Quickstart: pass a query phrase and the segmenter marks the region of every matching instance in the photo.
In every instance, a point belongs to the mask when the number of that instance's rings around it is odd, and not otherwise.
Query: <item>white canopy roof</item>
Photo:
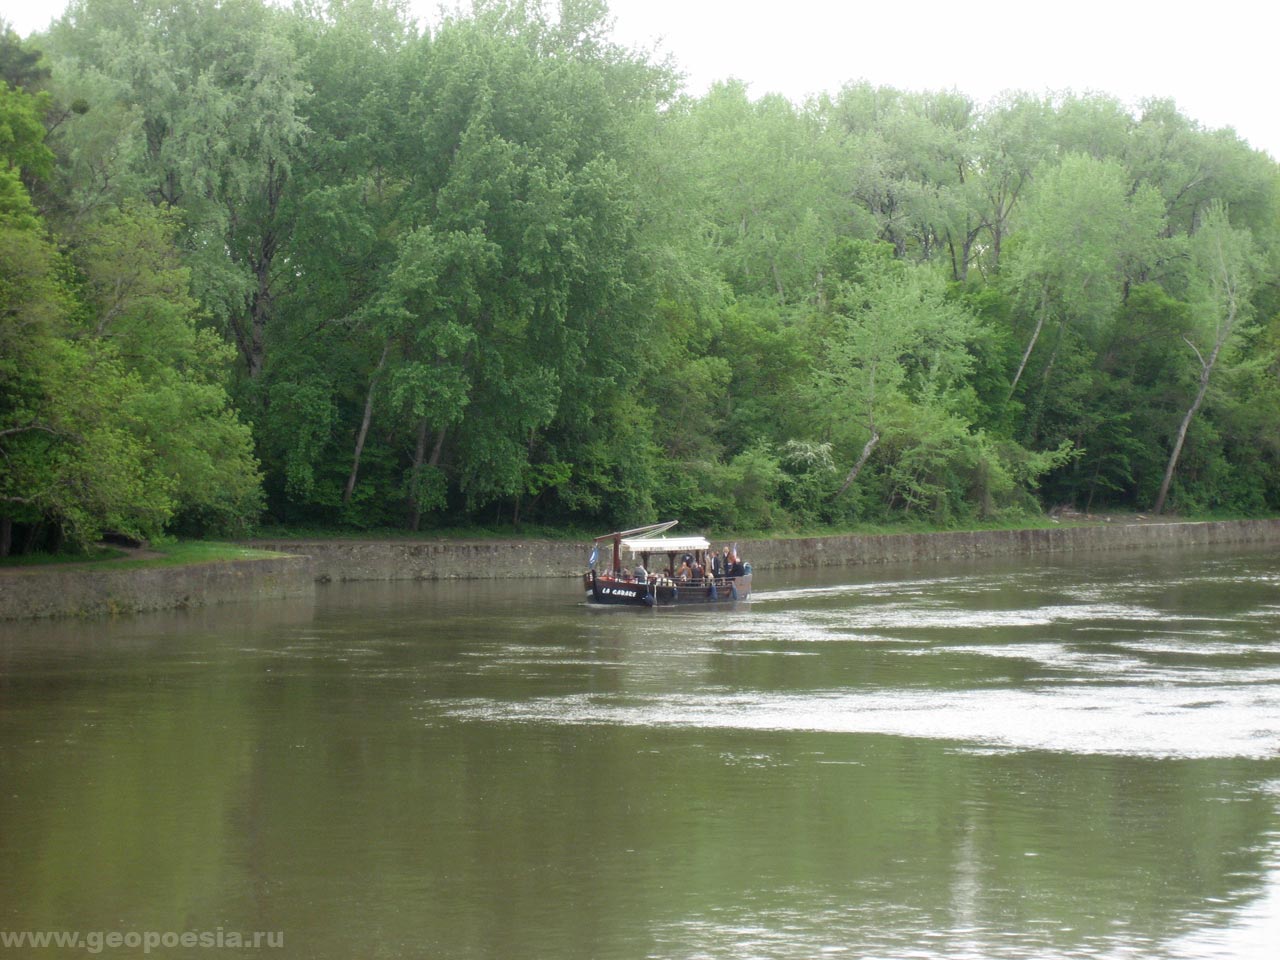
[[[681,553],[708,549],[710,545],[706,538],[699,536],[685,536],[665,538],[624,538],[621,542],[624,547],[634,554],[649,552],[656,553]]]

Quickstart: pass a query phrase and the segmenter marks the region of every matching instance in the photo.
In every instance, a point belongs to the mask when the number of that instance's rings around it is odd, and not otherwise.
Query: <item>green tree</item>
[[[958,280],[967,279],[969,266],[977,262],[988,276],[996,276],[1000,271],[1005,241],[1011,230],[1016,211],[1028,191],[1037,170],[1052,150],[1048,138],[1049,104],[1027,94],[1012,94],[997,100],[982,110],[977,116],[972,158],[961,165],[963,186],[971,210],[960,236],[960,250],[952,253],[953,275]]]
[[[145,204],[111,212],[88,223],[78,238],[72,257],[81,275],[81,299],[91,316],[92,336],[107,345],[138,388],[123,399],[121,410],[147,451],[143,461],[150,473],[161,479],[173,502],[176,523],[191,531],[242,529],[255,518],[261,506],[260,478],[250,433],[232,408],[224,384],[235,354],[211,329],[197,326],[198,306],[190,294],[189,270],[181,263],[175,244],[177,229],[174,219]]]
[[[1056,318],[1060,335],[1070,323],[1100,325],[1106,323],[1119,307],[1126,279],[1132,276],[1134,264],[1150,261],[1154,254],[1157,236],[1163,225],[1160,197],[1148,187],[1132,191],[1121,166],[1113,161],[1101,161],[1084,154],[1074,154],[1039,175],[1035,195],[1023,210],[1016,256],[1009,266],[1008,284],[1019,291],[1025,312],[1035,320],[1008,391],[1013,397],[1047,323]],[[1046,371],[1052,369],[1057,345],[1044,366]]]
[[[151,481],[143,466],[145,451],[124,408],[137,391],[137,382],[122,368],[113,350],[85,336],[64,260],[50,243],[19,179],[18,152],[10,147],[0,157],[0,187],[6,200],[0,212],[0,464],[0,556],[9,554],[15,523],[27,527],[27,545],[33,545],[44,527],[52,527],[55,546],[65,534],[78,543],[91,542],[107,527],[145,536],[160,531],[171,507],[166,483]],[[0,103],[0,128],[16,126],[9,121],[22,95],[9,94]]]
[[[1155,514],[1163,511],[1189,429],[1207,394],[1216,369],[1233,343],[1241,326],[1251,315],[1250,299],[1257,269],[1251,236],[1247,230],[1232,227],[1225,206],[1217,204],[1210,207],[1201,226],[1192,239],[1192,261],[1193,331],[1183,339],[1196,358],[1198,369],[1194,395],[1177,429],[1161,484],[1153,506]]]
[[[974,363],[972,345],[980,334],[975,318],[955,298],[949,298],[935,267],[907,265],[888,256],[888,246],[854,248],[843,269],[848,279],[835,298],[834,325],[812,379],[810,408],[822,434],[853,459],[835,496],[852,488],[879,450],[885,450],[881,477],[887,502],[945,517],[967,497],[985,514],[1017,502],[1044,472],[1070,458],[1069,444],[1037,456],[1008,441],[994,441],[974,420],[980,408],[970,384]]]
[[[971,200],[963,185],[971,152],[973,103],[961,94],[950,92],[910,93],[882,87],[876,88],[864,82],[846,86],[823,110],[839,146],[840,193],[854,201],[861,215],[842,231],[847,236],[868,237],[863,217],[874,223],[874,237],[892,244],[898,256],[924,261],[954,251],[947,244],[957,233],[974,229]],[[967,269],[967,256],[952,266],[956,274],[962,277]]]
[[[173,221],[144,204],[80,224],[67,255],[59,251],[28,199],[21,176],[51,174],[51,153],[43,146],[34,97],[0,86],[0,181],[5,202],[0,207],[0,244],[3,250],[0,406],[0,454],[6,466],[0,488],[0,544],[7,553],[14,523],[25,524],[31,543],[46,526],[80,544],[91,541],[106,528],[146,537],[160,533],[175,515],[199,525],[241,523],[254,517],[258,507],[258,479],[249,432],[235,417],[222,384],[227,353],[212,331],[198,331],[186,272],[173,245]]]
[[[276,261],[289,220],[288,192],[293,165],[307,131],[302,115],[308,98],[287,28],[291,15],[257,0],[75,0],[48,36],[48,52],[56,64],[65,64],[67,88],[81,90],[91,109],[67,123],[68,151],[102,143],[102,124],[128,118],[125,128],[135,141],[116,153],[124,176],[139,183],[153,203],[183,211],[184,246],[195,292],[207,312],[228,330],[251,380],[260,376],[265,364],[266,336],[282,271]],[[92,164],[81,171],[88,175],[98,170]]]
[[[326,350],[325,362],[307,365],[312,373],[344,367],[343,376],[326,380],[335,405],[311,405],[317,414],[336,409],[331,440],[350,430],[339,503],[352,522],[388,521],[387,503],[405,504],[410,525],[419,525],[424,511],[508,503],[515,518],[531,504],[601,502],[591,485],[618,481],[577,465],[594,461],[576,446],[604,433],[618,394],[638,382],[649,355],[647,310],[659,288],[655,266],[636,253],[642,243],[661,244],[660,230],[645,233],[636,209],[655,202],[639,196],[640,167],[654,157],[643,136],[666,86],[665,74],[604,41],[601,4],[567,3],[553,19],[540,6],[487,4],[445,18],[432,36],[404,39],[393,58],[371,58],[369,23],[334,22],[342,37],[313,35],[307,43],[375,68],[376,82],[356,84],[365,119],[353,122],[344,110],[312,119],[310,138],[333,162],[307,169],[298,228],[316,242],[298,245],[298,271],[318,278],[287,308],[291,353]],[[321,69],[315,88],[336,89],[338,79]]]
[[[831,139],[823,135],[823,121],[813,106],[798,110],[781,96],[773,95],[751,102],[743,83],[723,82],[698,101],[683,101],[673,121],[683,142],[683,162],[688,164],[699,194],[695,202],[713,239],[716,260],[723,276],[740,295],[772,296],[778,303],[801,302],[816,296],[826,249],[848,215],[849,202],[839,191]]]
[[[42,88],[51,75],[50,68],[42,62],[41,52],[25,43],[4,19],[0,17],[0,80],[12,87],[33,94]]]

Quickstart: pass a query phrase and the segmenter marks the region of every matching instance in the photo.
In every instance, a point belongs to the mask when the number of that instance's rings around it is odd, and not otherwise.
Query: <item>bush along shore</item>
[[[311,596],[319,584],[364,581],[473,579],[564,578],[580,575],[588,557],[585,543],[531,539],[481,540],[374,540],[274,538],[244,544],[253,550],[246,557],[163,565],[78,564],[0,569],[0,620],[135,613],[210,604]],[[1228,545],[1280,544],[1280,519],[1167,523],[1097,523],[1032,529],[879,534],[740,540],[740,550],[758,570],[959,560],[1005,556],[1044,556],[1076,552]]]

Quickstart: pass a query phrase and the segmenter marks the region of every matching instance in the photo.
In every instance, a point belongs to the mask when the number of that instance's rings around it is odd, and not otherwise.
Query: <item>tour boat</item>
[[[752,578],[751,567],[738,556],[737,545],[727,546],[717,555],[708,540],[700,536],[662,536],[679,522],[667,521],[630,530],[614,532],[595,538],[584,579],[587,602],[593,604],[645,606],[732,603],[750,598]],[[601,544],[610,544],[612,556],[603,570],[597,570]]]

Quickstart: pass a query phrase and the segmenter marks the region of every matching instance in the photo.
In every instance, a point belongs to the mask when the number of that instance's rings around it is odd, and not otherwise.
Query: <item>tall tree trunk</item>
[[[410,484],[410,488],[415,494],[411,503],[410,522],[410,529],[415,532],[419,530],[422,512],[420,502],[416,494],[418,480],[420,476],[424,458],[428,428],[427,420],[424,418],[420,421]],[[427,464],[434,468],[438,466],[447,429],[443,427],[438,430],[433,448]]]
[[[0,557],[7,557],[10,553],[12,542],[12,519],[9,517],[0,517]]]
[[[357,437],[353,459],[353,465],[343,495],[343,506],[349,504],[356,484],[361,456],[371,421],[374,391],[388,354],[391,343],[389,339],[385,345],[378,363],[370,378],[363,415],[362,421]]]
[[[420,526],[421,514],[421,509],[417,486],[425,456],[425,452],[428,424],[425,417],[419,421],[409,485],[410,499],[410,508],[409,523],[411,531],[417,532]]]
[[[841,487],[836,493],[836,497],[842,495],[855,480],[862,470],[880,439],[879,433],[873,427],[871,434],[860,455]]]
[[[437,434],[436,440],[429,460],[428,465],[432,467],[438,467],[446,434],[446,427],[441,427]]]
[[[1034,330],[1012,382],[1006,398],[1006,402],[1011,399],[1024,372],[1032,352],[1043,328],[1047,312],[1047,288],[1042,286],[1042,292],[1039,316]]]
[[[270,261],[266,260],[258,267],[257,288],[253,300],[249,343],[248,372],[251,379],[256,379],[261,375],[265,362],[265,333],[272,300],[269,275],[270,269]]]
[[[1200,231],[1211,230],[1208,241],[1212,246],[1210,252],[1216,262],[1211,266],[1213,286],[1216,294],[1222,297],[1215,341],[1207,359],[1201,353],[1192,340],[1183,338],[1200,362],[1201,372],[1196,397],[1181,422],[1153,510],[1157,515],[1163,511],[1169,489],[1191,422],[1206,396],[1211,376],[1223,346],[1231,336],[1242,305],[1248,302],[1247,281],[1242,273],[1243,263],[1233,258],[1229,261],[1224,245],[1224,233],[1231,230],[1224,208],[1210,210]],[[1238,249],[1237,256],[1244,252]]]
[[[273,294],[271,287],[271,274],[275,257],[279,249],[280,229],[278,223],[279,208],[288,177],[287,169],[273,158],[267,160],[265,180],[266,220],[257,249],[248,256],[248,263],[253,272],[256,285],[250,300],[248,318],[244,322],[232,317],[233,332],[251,380],[257,380],[265,367],[265,333],[272,310]]]
[[[257,380],[265,367],[265,333],[272,307],[271,272],[277,244],[274,231],[267,231],[263,238],[257,255],[250,260],[255,280],[255,287],[250,298],[247,318],[231,317],[232,333],[251,380]]]
[[[1191,423],[1206,396],[1212,371],[1215,365],[1222,346],[1230,332],[1234,316],[1223,326],[1208,359],[1204,359],[1191,341],[1187,340],[1188,344],[1200,359],[1202,368],[1197,393],[1193,402],[1181,421],[1156,501],[1152,511],[1158,515],[1162,513],[1174,473]]]

